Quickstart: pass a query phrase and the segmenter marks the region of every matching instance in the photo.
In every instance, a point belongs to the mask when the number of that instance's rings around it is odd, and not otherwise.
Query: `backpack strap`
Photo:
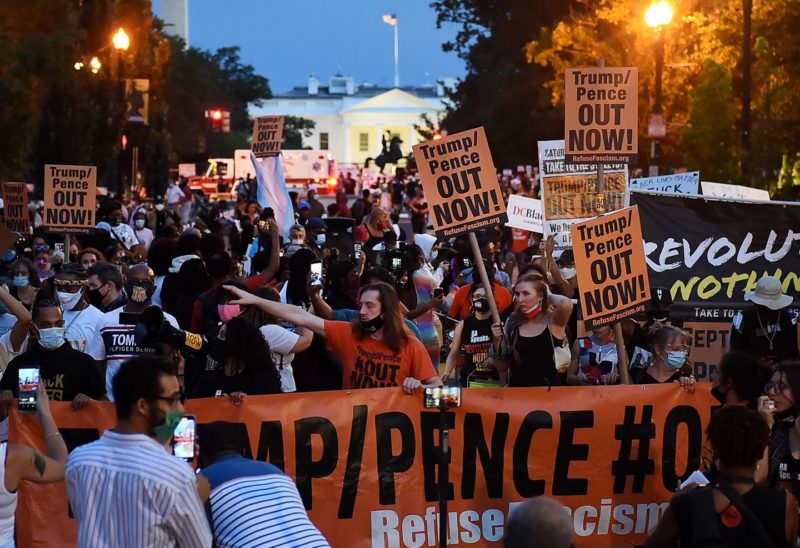
[[[759,518],[751,510],[738,492],[729,483],[721,482],[716,488],[742,513],[751,529],[759,539],[759,545],[765,548],[776,548],[774,543],[769,533]]]

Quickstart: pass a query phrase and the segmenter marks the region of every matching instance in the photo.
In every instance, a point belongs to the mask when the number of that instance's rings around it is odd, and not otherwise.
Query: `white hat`
[[[770,276],[764,276],[758,281],[755,291],[750,291],[745,293],[745,299],[759,305],[762,305],[773,310],[778,310],[786,307],[793,303],[793,297],[783,294],[781,283],[777,278]]]

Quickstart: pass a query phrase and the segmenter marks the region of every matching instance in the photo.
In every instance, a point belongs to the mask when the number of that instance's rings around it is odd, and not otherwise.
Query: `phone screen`
[[[38,367],[33,367],[29,368],[21,368],[19,371],[19,383],[18,408],[22,411],[35,411],[37,403],[37,393],[40,380],[40,371]]]
[[[402,258],[397,257],[393,257],[392,260],[392,269],[396,271],[401,270],[402,268]]]
[[[360,242],[355,242],[353,246],[354,248],[354,255],[356,259],[360,259],[361,252],[362,248],[362,243]]]
[[[472,266],[471,261],[470,259],[465,257],[466,258],[462,258],[462,263],[464,267],[464,268],[468,268]]]
[[[461,389],[458,387],[431,387],[425,388],[424,399],[424,408],[437,408],[443,403],[450,407],[461,407]]]
[[[311,277],[311,284],[314,286],[322,286],[322,261],[315,261],[311,263],[311,271],[310,269]]]
[[[443,296],[443,288],[434,288],[433,294],[434,298],[437,298]]]
[[[196,428],[196,422],[194,416],[183,416],[180,420],[174,430],[173,452],[175,456],[190,461],[194,459],[194,455]]]

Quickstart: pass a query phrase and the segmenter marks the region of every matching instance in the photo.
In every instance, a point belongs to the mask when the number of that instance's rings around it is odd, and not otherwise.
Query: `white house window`
[[[321,150],[328,150],[329,148],[329,134],[326,132],[321,132],[319,135],[320,142],[320,146],[319,144]]]
[[[369,133],[359,133],[359,152],[369,152]]]

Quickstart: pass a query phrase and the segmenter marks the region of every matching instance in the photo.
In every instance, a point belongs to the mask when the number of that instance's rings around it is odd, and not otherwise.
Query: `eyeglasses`
[[[153,400],[160,400],[168,402],[170,406],[175,407],[181,402],[183,398],[183,394],[179,394],[172,397],[154,397]]]
[[[771,381],[766,383],[764,387],[764,393],[766,394],[770,392],[774,389],[779,393],[784,392],[789,386],[788,384],[780,380],[775,382]]]
[[[50,246],[46,244],[39,244],[34,247],[34,251],[39,252],[45,251],[49,251],[50,250]]]
[[[690,351],[690,347],[687,345],[682,345],[678,346],[674,345],[667,345],[667,349],[674,350],[683,351],[688,353]]]

